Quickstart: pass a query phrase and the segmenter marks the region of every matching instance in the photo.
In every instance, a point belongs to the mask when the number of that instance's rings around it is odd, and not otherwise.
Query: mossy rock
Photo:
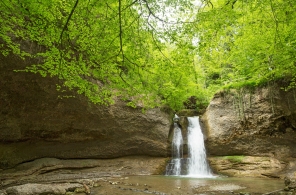
[[[223,159],[228,160],[232,163],[240,163],[244,160],[245,156],[224,156]]]
[[[82,188],[76,188],[74,192],[77,193],[86,193],[86,191],[84,187],[80,187]]]

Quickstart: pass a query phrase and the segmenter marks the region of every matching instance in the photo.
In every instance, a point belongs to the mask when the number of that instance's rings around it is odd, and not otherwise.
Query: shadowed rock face
[[[98,106],[91,103],[84,97],[70,92],[60,92],[56,91],[56,83],[60,82],[54,78],[42,78],[41,76],[30,73],[18,72],[12,72],[16,69],[22,69],[33,62],[29,60],[23,61],[13,56],[4,57],[1,54],[0,59],[0,131],[0,169],[11,167],[20,163],[40,158],[47,157],[67,159],[80,158],[113,158],[131,155],[139,155],[160,156],[165,157],[167,154],[167,136],[169,131],[170,125],[169,115],[163,112],[158,108],[149,110],[142,114],[141,108],[136,109],[128,107],[122,101],[117,101],[114,105],[108,106]],[[59,96],[75,96],[75,98],[59,98]]]
[[[295,121],[296,117],[296,100],[294,98],[296,94],[293,90],[286,92],[280,89],[280,86],[276,85],[269,88],[261,88],[251,93],[248,91],[241,93],[239,98],[234,92],[217,94],[211,102],[202,118],[203,123],[207,131],[207,145],[209,149],[209,153],[213,155],[235,155],[239,154],[250,155],[266,155],[280,157],[296,157],[296,125]]]
[[[234,91],[217,93],[211,102],[202,118],[202,123],[206,132],[206,142],[207,150],[210,156],[225,156],[238,155],[261,156],[274,157],[287,165],[295,160],[296,156],[296,98],[296,90],[285,91],[281,89],[283,83],[279,83],[272,86],[260,88],[252,91]],[[291,170],[292,172],[296,170]]]

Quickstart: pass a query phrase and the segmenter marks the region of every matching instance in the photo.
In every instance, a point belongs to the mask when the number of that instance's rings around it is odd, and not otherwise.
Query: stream
[[[135,194],[146,194],[173,195],[198,194],[202,195],[211,194],[221,195],[230,194],[244,194],[257,195],[275,191],[279,190],[284,188],[284,184],[282,180],[273,179],[253,178],[235,178],[231,177],[201,178],[196,178],[173,176],[129,176],[121,178],[114,178],[107,181],[103,184],[98,187],[92,188],[92,195],[113,194],[120,194],[124,195]]]

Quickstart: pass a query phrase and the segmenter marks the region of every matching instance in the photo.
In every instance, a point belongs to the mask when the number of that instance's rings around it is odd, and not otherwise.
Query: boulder
[[[62,195],[66,194],[67,191],[72,191],[73,193],[75,189],[83,187],[83,185],[81,184],[72,184],[68,183],[58,184],[43,184],[31,183],[29,184],[25,184],[17,186],[10,187],[6,189],[6,193],[9,195],[38,195],[43,194],[58,195]]]
[[[63,159],[108,158],[114,158],[133,155],[142,155],[162,157],[167,157],[167,138],[171,124],[170,115],[159,108],[150,109],[143,113],[141,107],[133,108],[126,106],[125,102],[116,99],[115,105],[105,106],[95,105],[88,101],[84,96],[68,91],[63,92],[56,90],[56,84],[60,82],[57,78],[42,77],[38,74],[23,72],[15,72],[14,70],[24,69],[27,66],[33,63],[30,59],[23,60],[15,56],[11,55],[6,56],[0,55],[0,109],[0,169],[7,169],[23,162],[33,161],[32,160],[46,157]]]
[[[261,177],[277,178],[281,177],[274,173],[281,171],[285,166],[277,159],[270,157],[248,156],[217,156],[215,157],[209,157],[208,159],[212,169],[214,173],[220,175],[224,176],[247,177]]]

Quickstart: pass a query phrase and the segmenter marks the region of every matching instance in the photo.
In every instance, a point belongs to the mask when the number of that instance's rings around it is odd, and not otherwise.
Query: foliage
[[[216,0],[201,7],[196,17],[197,22],[193,30],[197,35],[199,39],[198,48],[198,62],[206,72],[207,76],[207,85],[225,86],[227,88],[239,88],[245,86],[256,86],[269,81],[287,77],[295,78],[296,74],[296,68],[295,64],[296,50],[295,44],[296,36],[295,30],[296,24],[296,13],[293,11],[296,6],[296,2],[292,1],[272,0],[265,1],[257,0]],[[293,84],[293,79],[290,83]]]
[[[188,98],[194,96],[203,104],[207,103],[216,91],[222,88],[238,88],[246,86],[251,87],[284,77],[292,78],[290,87],[295,86],[296,70],[295,62],[296,54],[296,14],[294,10],[296,6],[295,1],[270,0],[266,1],[258,0],[203,0],[200,5],[195,6],[188,0],[114,0],[100,1],[90,0],[86,1],[76,0],[25,0],[21,1],[13,0],[1,0],[0,5],[0,20],[1,24],[0,35],[0,49],[3,56],[13,53],[25,59],[33,58],[35,63],[28,67],[24,67],[24,71],[37,73],[43,76],[58,77],[66,87],[88,97],[92,102],[100,104],[112,104],[117,96],[126,101],[128,105],[135,107],[140,106],[147,108],[166,104],[176,110],[181,109]]]
[[[177,7],[177,3],[182,3],[182,9],[190,9],[191,5],[188,1],[151,1],[110,0],[106,1],[50,0],[41,1],[37,0],[12,1],[1,0],[1,22],[2,26],[0,36],[3,43],[1,48],[2,54],[7,55],[10,51],[24,58],[38,59],[38,63],[26,67],[24,71],[38,73],[45,77],[48,76],[60,78],[65,86],[89,97],[92,102],[102,104],[108,104],[113,103],[115,97],[119,97],[127,101],[129,105],[134,107],[139,105],[147,107],[154,107],[166,103],[176,110],[182,108],[182,102],[195,93],[195,84],[192,80],[192,54],[187,55],[189,51],[177,46],[172,40],[176,39],[177,34],[181,29],[181,25],[176,22],[171,24],[168,17],[162,17],[160,10],[169,7]],[[24,41],[28,46],[23,47]],[[158,28],[161,23],[162,27]]]

